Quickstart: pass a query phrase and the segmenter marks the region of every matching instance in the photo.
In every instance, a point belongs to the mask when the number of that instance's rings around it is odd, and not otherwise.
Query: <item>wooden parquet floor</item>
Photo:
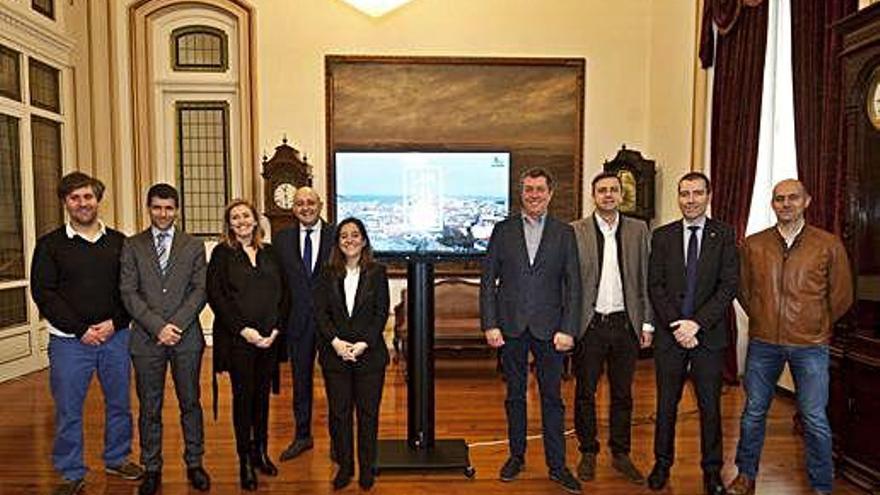
[[[471,462],[478,472],[471,481],[458,472],[428,474],[382,473],[371,493],[376,495],[453,494],[539,495],[564,493],[557,485],[548,481],[540,438],[529,442],[526,470],[515,483],[498,482],[498,470],[507,456],[503,382],[494,370],[494,360],[471,358],[461,360],[445,358],[437,360],[436,393],[437,438],[464,437],[471,446]],[[52,468],[50,457],[53,435],[53,406],[48,384],[48,371],[42,371],[0,385],[0,494],[48,494],[58,479]],[[803,465],[802,441],[792,431],[793,402],[777,398],[770,413],[757,494],[810,494]],[[315,448],[297,459],[278,465],[281,473],[275,478],[260,478],[259,493],[328,494],[334,466],[328,456],[327,411],[320,372],[315,383],[316,392],[314,422]],[[206,422],[205,468],[211,473],[213,494],[239,493],[231,418],[231,402],[227,375],[221,378],[218,420],[211,418],[211,363],[207,353],[202,373],[202,398]],[[665,494],[694,495],[701,493],[698,419],[693,391],[688,387],[682,401],[678,425],[676,462]],[[101,464],[103,410],[100,387],[94,379],[87,401],[85,425],[85,459],[90,468],[84,495],[137,493],[137,482],[127,482],[105,475]],[[651,360],[639,362],[636,378],[632,459],[647,474],[652,464],[653,413],[655,401],[653,367]],[[169,376],[165,397],[162,494],[194,494],[186,482],[176,401]],[[380,438],[404,438],[406,434],[406,386],[401,364],[389,366],[381,411]],[[270,427],[270,454],[275,460],[292,437],[291,388],[289,367],[283,367],[282,394],[271,398]],[[726,481],[734,476],[733,462],[743,395],[741,388],[725,389],[722,406]],[[629,484],[611,469],[607,451],[600,454],[596,481],[584,484],[584,493],[624,495],[653,493],[646,488]],[[540,434],[540,407],[533,375],[529,390],[529,434]],[[601,441],[607,441],[607,388],[604,381],[599,392]],[[563,383],[568,427],[572,429],[572,403],[574,380]],[[568,464],[573,470],[578,460],[577,444],[573,434],[566,438]],[[853,485],[838,479],[835,494],[862,493]],[[136,416],[132,459],[138,460]],[[356,482],[337,494],[360,493]],[[132,405],[136,412],[136,395],[132,384]]]

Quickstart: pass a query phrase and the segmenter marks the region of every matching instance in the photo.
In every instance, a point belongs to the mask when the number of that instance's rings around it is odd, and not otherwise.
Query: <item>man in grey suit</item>
[[[200,368],[205,343],[198,315],[206,303],[206,260],[203,242],[174,228],[179,202],[178,192],[169,184],[155,184],[148,190],[147,201],[151,223],[149,228],[125,241],[121,256],[120,288],[124,304],[133,317],[130,349],[135,371],[137,393],[140,401],[139,421],[141,460],[146,472],[138,494],[151,495],[157,491],[161,482],[162,409],[166,370],[169,362],[180,409],[185,446],[184,460],[187,467],[187,477],[194,488],[203,492],[210,488],[210,478],[202,466],[204,447],[203,416],[200,401]]]
[[[631,446],[632,384],[639,348],[650,347],[653,338],[652,314],[647,285],[649,241],[649,233],[645,222],[622,215],[618,209],[622,199],[622,185],[619,177],[611,173],[601,173],[592,180],[592,188],[595,210],[593,214],[573,223],[579,255],[581,280],[583,291],[580,337],[574,353],[573,366],[576,375],[575,424],[581,458],[578,467],[578,477],[583,481],[593,480],[595,473],[596,456],[599,451],[596,422],[595,397],[598,381],[606,364],[611,395],[609,444],[613,455],[612,466],[632,483],[644,484],[644,477],[629,458]]]
[[[483,264],[480,295],[481,323],[488,345],[500,350],[503,371],[507,381],[507,397],[505,402],[508,424],[510,456],[500,470],[501,481],[513,481],[523,468],[525,461],[527,418],[526,396],[528,380],[528,353],[534,354],[539,385],[546,462],[550,479],[572,493],[580,493],[581,486],[565,465],[564,406],[561,395],[561,380],[564,353],[572,349],[578,329],[579,306],[581,289],[575,240],[571,226],[548,215],[547,211],[553,192],[553,180],[546,170],[534,167],[520,176],[522,212],[495,224]]]

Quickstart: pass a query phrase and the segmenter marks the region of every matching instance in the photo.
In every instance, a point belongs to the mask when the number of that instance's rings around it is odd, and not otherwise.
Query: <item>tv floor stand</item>
[[[416,470],[421,471],[462,469],[465,476],[472,479],[477,471],[470,464],[468,446],[464,439],[435,439],[434,368],[433,342],[434,338],[434,311],[433,258],[415,257],[408,260],[407,269],[407,313],[408,323],[407,346],[407,439],[379,439],[375,469],[377,473],[388,470]]]

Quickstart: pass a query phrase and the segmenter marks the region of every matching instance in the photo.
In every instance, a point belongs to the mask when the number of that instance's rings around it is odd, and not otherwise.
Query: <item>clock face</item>
[[[294,196],[296,191],[296,187],[289,183],[281,183],[274,188],[273,198],[276,205],[278,207],[285,210],[291,210],[294,204]]]
[[[880,130],[880,70],[877,70],[873,76],[867,92],[866,105],[866,112],[870,121],[877,130]]]

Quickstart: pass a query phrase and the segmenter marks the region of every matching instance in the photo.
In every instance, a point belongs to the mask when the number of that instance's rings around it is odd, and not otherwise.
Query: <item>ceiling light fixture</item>
[[[411,1],[412,0],[342,0],[363,13],[373,17],[380,17],[390,12]]]

